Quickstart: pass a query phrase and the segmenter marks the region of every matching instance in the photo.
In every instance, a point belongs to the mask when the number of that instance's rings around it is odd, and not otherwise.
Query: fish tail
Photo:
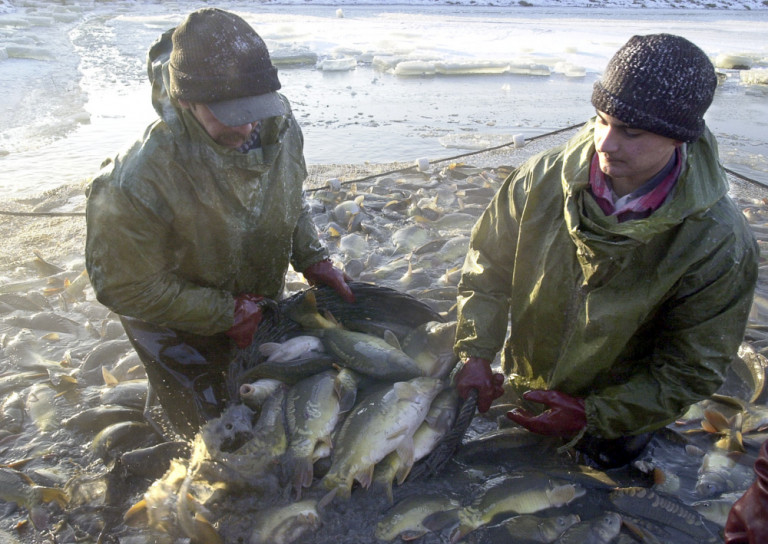
[[[306,291],[298,304],[286,310],[288,317],[306,328],[314,329],[334,328],[334,324],[322,316],[318,311],[316,297],[312,290]]]

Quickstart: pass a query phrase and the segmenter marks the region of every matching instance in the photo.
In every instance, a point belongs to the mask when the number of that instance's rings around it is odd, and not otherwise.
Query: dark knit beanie
[[[272,65],[267,47],[255,30],[243,19],[235,14],[214,8],[204,8],[191,13],[172,33],[172,49],[169,66],[170,84],[170,96],[192,102],[216,105],[217,103],[272,93],[281,88],[276,68]],[[273,101],[278,99],[276,94]]]
[[[668,34],[656,34],[643,36],[633,36],[611,59],[601,79],[593,85],[592,103],[597,110],[617,118],[628,125],[684,142],[694,142],[703,133],[705,124],[703,117],[712,102],[717,82],[714,67],[705,53],[693,43],[682,37]]]

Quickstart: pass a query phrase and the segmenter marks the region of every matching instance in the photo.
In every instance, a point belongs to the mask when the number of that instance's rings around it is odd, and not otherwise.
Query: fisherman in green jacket
[[[355,300],[344,274],[330,263],[328,251],[321,243],[304,199],[303,185],[307,172],[303,156],[303,136],[286,98],[276,92],[281,86],[264,42],[246,21],[232,13],[208,7],[192,13],[177,27],[164,33],[148,52],[148,75],[152,85],[152,103],[160,117],[129,150],[106,162],[88,189],[86,266],[98,300],[118,314],[145,365],[152,386],[177,430],[189,435],[204,421],[218,414],[227,397],[223,381],[232,352],[232,340],[240,348],[248,347],[267,307],[281,295],[289,264],[312,284],[327,284],[348,302]]]
[[[659,34],[633,37],[613,56],[591,95],[596,114],[567,144],[532,158],[509,176],[473,229],[459,287],[456,353],[464,362],[456,377],[457,388],[465,399],[472,388],[478,391],[478,409],[483,412],[502,394],[505,376],[515,391],[523,392],[524,406],[506,414],[510,419],[534,432],[568,439],[594,462],[605,467],[624,465],[641,452],[654,432],[718,389],[743,337],[757,277],[758,247],[747,222],[728,194],[727,178],[719,162],[717,143],[702,118],[713,100],[717,80],[713,65],[703,51],[681,36]],[[491,363],[502,346],[502,374],[492,372]]]

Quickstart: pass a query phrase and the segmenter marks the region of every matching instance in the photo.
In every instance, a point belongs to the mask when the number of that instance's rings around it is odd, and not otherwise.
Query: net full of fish
[[[37,256],[0,285],[0,459],[9,479],[0,496],[0,534],[22,542],[40,542],[49,535],[58,541],[183,542],[253,541],[317,543],[413,541],[421,543],[462,542],[720,542],[726,510],[752,482],[751,466],[759,446],[767,437],[764,350],[768,349],[766,293],[763,268],[745,341],[719,394],[696,405],[656,436],[634,464],[607,472],[589,468],[572,452],[558,452],[558,444],[505,424],[501,405],[473,419],[460,448],[439,474],[417,477],[455,411],[450,387],[437,392],[427,408],[397,410],[397,399],[432,396],[422,377],[375,378],[339,364],[341,358],[323,344],[324,328],[302,327],[298,358],[278,364],[264,355],[260,370],[236,385],[245,387],[249,398],[208,425],[192,442],[166,442],[144,423],[140,405],[147,378],[116,317],[98,303],[84,280],[82,256],[52,267]],[[374,319],[346,319],[345,328],[384,340],[393,332],[403,352],[421,368],[428,361],[435,366],[425,374],[442,376],[453,364],[451,349],[437,356],[455,318],[455,289],[471,216],[477,218],[509,170],[452,164],[431,173],[409,172],[382,176],[347,186],[337,184],[308,193],[315,221],[333,257],[355,280],[392,288],[427,304],[439,319],[425,315],[414,323],[384,306]],[[392,405],[392,427],[412,435],[376,462],[372,474],[362,461],[347,461],[352,479],[331,468],[347,418],[369,416],[360,408],[373,393]],[[738,200],[763,247],[768,247],[765,201],[745,198]],[[287,296],[308,287],[292,272],[286,282]],[[342,437],[366,444],[362,431],[347,430]],[[380,420],[347,429],[378,428]],[[565,489],[567,500],[557,499],[556,489]],[[375,382],[391,387],[385,393],[376,389]],[[39,488],[54,489],[54,500]]]

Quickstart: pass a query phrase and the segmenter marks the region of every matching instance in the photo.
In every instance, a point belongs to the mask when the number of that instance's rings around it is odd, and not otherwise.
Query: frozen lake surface
[[[516,133],[530,137],[583,122],[593,114],[590,89],[612,54],[632,35],[671,31],[693,40],[715,60],[720,56],[742,56],[755,71],[768,67],[768,10],[524,8],[516,7],[385,5],[282,5],[228,1],[216,5],[237,12],[249,21],[266,41],[280,70],[280,80],[306,136],[305,154],[308,164],[351,164],[438,159],[511,141]],[[140,2],[30,3],[0,14],[0,63],[0,193],[7,198],[34,194],[67,183],[83,183],[94,174],[102,160],[133,142],[156,116],[151,104],[144,60],[148,48],[161,32],[178,24],[198,3]],[[726,77],[706,118],[718,138],[725,166],[768,184],[768,85],[744,84],[739,69],[722,69]]]

